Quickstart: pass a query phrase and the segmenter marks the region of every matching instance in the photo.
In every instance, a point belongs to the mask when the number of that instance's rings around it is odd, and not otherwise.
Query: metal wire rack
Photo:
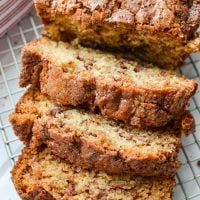
[[[15,191],[10,178],[9,171],[14,164],[23,146],[14,134],[11,126],[8,120],[8,117],[21,95],[24,93],[24,89],[18,87],[18,80],[20,68],[20,55],[21,49],[24,45],[24,44],[37,38],[42,33],[42,26],[33,9],[28,15],[2,38],[0,38],[0,180],[6,181],[6,185],[1,181],[0,182],[0,191],[6,193],[0,198],[14,200],[19,199]],[[176,180],[177,184],[174,190],[173,200],[200,200],[200,90],[198,90],[195,96],[191,99],[189,109],[193,114],[196,120],[196,131],[187,137],[183,135],[182,144],[182,148],[180,152],[180,159],[184,165],[177,171]],[[191,55],[188,59],[186,59],[184,67],[179,71],[188,77],[196,80],[200,84],[200,53],[196,53]]]

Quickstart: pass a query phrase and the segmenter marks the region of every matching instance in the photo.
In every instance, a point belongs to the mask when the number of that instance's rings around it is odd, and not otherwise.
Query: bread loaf
[[[142,0],[133,1],[129,0],[81,0],[77,1],[61,0],[35,0],[36,11],[41,18],[47,35],[56,40],[68,40],[78,38],[82,44],[95,47],[115,49],[125,52],[126,55],[127,52],[136,57],[164,68],[173,69],[181,66],[184,60],[189,54],[200,50],[200,37],[195,32],[199,25],[200,19],[200,5],[199,0],[188,1],[178,0],[150,0],[146,1]]]

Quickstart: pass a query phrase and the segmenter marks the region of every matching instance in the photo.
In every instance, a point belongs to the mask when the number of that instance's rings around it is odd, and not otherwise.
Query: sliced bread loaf
[[[173,72],[159,69],[150,65],[142,65],[136,62],[127,60],[111,54],[79,46],[58,42],[51,41],[50,39],[43,37],[26,45],[22,52],[22,58],[23,66],[20,78],[20,86],[24,87],[30,84],[36,86],[40,85],[42,93],[49,95],[52,100],[62,105],[71,105],[76,106],[82,104],[86,105],[92,110],[99,109],[102,114],[112,119],[119,120],[138,127],[159,127],[164,126],[172,121],[181,119],[189,99],[194,93],[197,87],[197,83]]]
[[[140,130],[124,124],[115,122],[102,117],[100,115],[68,107],[60,106],[52,102],[38,91],[30,89],[21,99],[17,105],[14,113],[10,116],[10,120],[14,128],[16,135],[27,144],[32,136],[32,146],[36,147],[43,144],[47,145],[54,154],[76,165],[86,169],[95,169],[105,171],[109,173],[124,173],[145,176],[173,176],[180,165],[178,161],[178,154],[180,146],[181,135],[179,130],[175,130],[168,128],[157,130]]]
[[[146,178],[136,177],[125,175],[118,176],[116,175],[108,175],[102,172],[88,171],[82,170],[78,167],[76,167],[65,162],[52,154],[48,147],[36,153],[38,154],[33,153],[31,149],[26,148],[23,152],[12,172],[12,178],[15,185],[16,189],[23,200],[90,200],[95,200],[99,199],[104,200],[130,200],[137,199],[144,200],[148,199],[153,200],[170,200],[172,195],[172,189],[175,184],[175,179],[166,179]]]
[[[64,0],[60,1],[56,0],[34,0],[35,4],[36,10],[41,18],[47,35],[57,40],[68,40],[78,37],[82,44],[93,46],[108,47],[124,51],[127,55],[127,50],[137,57],[150,63],[153,63],[164,68],[171,68],[180,67],[186,56],[193,52],[200,50],[200,37],[195,32],[199,25],[200,21],[200,5],[199,0],[175,0],[139,0],[135,1],[131,0],[84,0],[74,1]]]

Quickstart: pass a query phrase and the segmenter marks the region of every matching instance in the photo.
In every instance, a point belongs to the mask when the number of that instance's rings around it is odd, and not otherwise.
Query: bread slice
[[[200,37],[195,32],[199,25],[200,19],[200,5],[199,0],[187,1],[180,0],[176,1],[172,0],[147,0],[149,1],[139,0],[135,1],[127,0],[120,1],[112,0],[97,1],[85,0],[74,1],[64,0],[60,1],[54,0],[34,0],[37,13],[41,17],[47,35],[56,40],[68,40],[78,37],[82,44],[92,46],[96,46],[117,49],[126,53],[129,52],[138,58],[165,68],[173,69],[180,66],[189,54],[200,50]]]
[[[99,109],[103,115],[115,120],[119,120],[137,127],[161,127],[173,121],[181,119],[189,99],[194,93],[197,87],[197,83],[173,72],[159,69],[150,65],[142,65],[136,62],[123,59],[121,57],[87,48],[60,42],[57,43],[47,38],[43,37],[26,45],[22,52],[22,60],[23,66],[20,78],[20,86],[24,87],[30,84],[36,86],[40,85],[42,93],[49,95],[51,99],[62,105],[71,105],[75,106],[83,104],[92,110]]]
[[[23,152],[12,172],[12,178],[15,185],[16,189],[23,200],[33,199],[44,200],[87,200],[89,199],[94,200],[98,199],[107,200],[130,200],[137,199],[144,200],[148,199],[155,200],[171,200],[172,189],[175,185],[175,181],[173,178],[169,179],[144,178],[125,175],[108,175],[104,172],[86,171],[65,162],[52,154],[48,147],[34,154],[31,148],[26,148]]]
[[[173,176],[180,165],[177,157],[179,152],[181,135],[179,130],[168,129],[160,130],[141,130],[119,123],[109,120],[97,114],[90,113],[83,110],[66,107],[62,107],[52,102],[38,91],[30,89],[21,99],[17,105],[14,113],[10,116],[10,120],[14,128],[16,135],[23,141],[28,144],[32,136],[32,146],[37,147],[45,143],[53,153],[75,165],[80,166],[85,169],[95,169],[105,171],[109,173],[124,173],[145,176]]]

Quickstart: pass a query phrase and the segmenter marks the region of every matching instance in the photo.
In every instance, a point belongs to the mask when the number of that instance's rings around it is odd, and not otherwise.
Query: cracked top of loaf
[[[200,19],[200,0],[131,0],[35,0],[36,8],[45,5],[47,9],[40,10],[40,16],[48,16],[49,12],[51,12],[51,16],[68,15],[72,21],[79,21],[83,27],[87,27],[91,25],[98,24],[100,25],[105,23],[114,25],[113,28],[118,25],[128,29],[132,29],[134,31],[140,31],[150,33],[166,33],[179,39],[183,41],[186,41],[190,39],[194,36],[194,33],[198,27]],[[52,8],[49,11],[48,8]]]

